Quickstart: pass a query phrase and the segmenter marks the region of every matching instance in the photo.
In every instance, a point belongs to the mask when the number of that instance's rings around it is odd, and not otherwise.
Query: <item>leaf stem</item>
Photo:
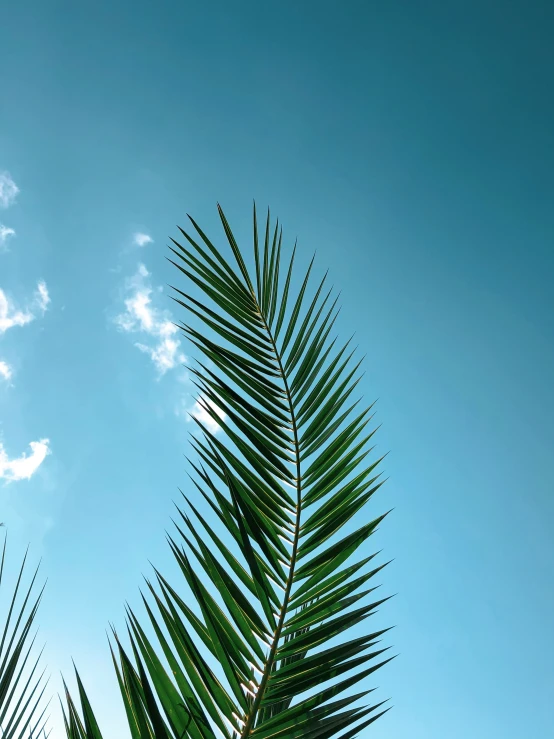
[[[257,692],[241,734],[241,739],[246,739],[251,735],[263,696],[270,676],[287,612],[288,605],[293,582],[300,532],[301,501],[302,497],[300,467],[300,455],[297,426],[292,398],[283,364],[273,336],[261,308],[258,303],[258,309],[272,346],[283,382],[290,411],[293,437],[296,469],[296,486],[297,490],[296,519],[294,527],[294,533],[289,572],[287,580],[280,614],[262,676]],[[257,298],[253,293],[253,296],[257,304]]]

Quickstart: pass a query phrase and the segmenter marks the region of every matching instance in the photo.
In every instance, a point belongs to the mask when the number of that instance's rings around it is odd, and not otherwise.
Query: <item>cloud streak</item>
[[[4,291],[0,288],[0,335],[12,327],[25,325],[34,319],[34,315],[28,311],[23,311],[16,309],[12,302],[9,299]]]
[[[2,443],[0,441],[0,478],[7,482],[11,482],[23,480],[28,480],[33,476],[45,459],[47,455],[51,453],[49,446],[49,439],[44,438],[38,441],[34,441],[29,444],[31,451],[28,455],[24,453],[19,457],[10,459],[8,456]]]
[[[44,438],[29,443],[30,453],[23,453],[18,457],[10,458],[2,442],[0,440],[0,479],[8,483],[23,480],[29,480],[36,472],[50,453],[49,439]],[[30,305],[25,311],[17,308],[2,289],[0,289],[0,335],[4,333],[11,328],[28,324],[36,318],[36,311],[44,315],[50,302],[50,296],[45,282],[41,279],[38,283]],[[0,173],[0,208],[5,209],[13,205],[20,190],[8,172],[4,171]],[[0,359],[0,378],[9,381],[13,374],[13,368],[5,361]],[[4,245],[9,238],[15,236],[15,230],[0,224],[0,246]]]
[[[46,311],[50,302],[51,302],[45,281],[39,281],[30,306],[25,310],[21,310],[17,308],[4,291],[0,287],[0,335],[4,333],[9,329],[18,326],[23,326],[33,321],[36,317],[35,311],[39,311],[43,316]]]
[[[225,421],[226,414],[213,402],[201,397],[194,404],[193,408],[189,411],[191,416],[192,416],[202,423],[211,433],[215,434],[220,428],[220,426],[208,411],[206,406],[209,406],[221,420]]]
[[[169,312],[155,307],[152,302],[153,289],[148,279],[151,275],[143,264],[139,264],[136,274],[126,282],[126,291],[128,297],[124,299],[125,310],[114,318],[114,323],[122,332],[139,334],[143,340],[135,342],[135,346],[141,351],[149,356],[155,366],[160,377],[170,370],[186,361],[186,357],[180,350],[180,341],[176,336],[178,329],[172,322]]]
[[[45,282],[42,280],[37,283],[37,289],[35,293],[35,303],[39,310],[44,314],[46,311],[51,301],[47,287]]]
[[[143,247],[154,242],[150,235],[143,233],[138,232],[134,234],[133,239],[134,244],[140,247]]]
[[[7,242],[9,238],[15,236],[15,230],[4,225],[0,223],[0,246],[4,246]]]
[[[13,370],[11,366],[4,360],[0,360],[0,375],[5,381],[9,381],[13,375]]]
[[[19,189],[8,172],[4,171],[0,173],[0,207],[5,209],[9,207],[14,203],[19,191]]]
[[[216,434],[221,427],[208,411],[207,407],[211,408],[223,422],[227,417],[224,411],[216,405],[213,401],[209,400],[202,395],[200,395],[191,407],[186,407],[184,402],[176,411],[177,415],[186,417],[187,423],[192,421],[191,417],[195,418],[212,433]]]

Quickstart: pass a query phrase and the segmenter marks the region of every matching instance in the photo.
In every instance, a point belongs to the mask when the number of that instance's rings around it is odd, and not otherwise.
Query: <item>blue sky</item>
[[[367,734],[377,739],[544,738],[552,731],[554,576],[553,518],[554,316],[554,97],[553,4],[492,2],[286,3],[89,2],[26,2],[3,8],[0,54],[0,393],[0,517],[8,526],[13,568],[27,543],[49,581],[39,619],[54,689],[75,658],[107,737],[121,737],[124,725],[105,636],[109,621],[123,626],[123,603],[139,604],[138,587],[151,559],[162,571],[175,572],[164,537],[179,486],[186,486],[187,423],[184,412],[193,402],[180,358],[190,350],[167,322],[179,318],[164,286],[179,279],[166,260],[168,239],[191,213],[209,234],[222,238],[214,203],[220,200],[239,238],[249,240],[252,198],[281,218],[287,245],[297,239],[303,265],[317,248],[318,275],[328,266],[333,284],[342,291],[341,336],[354,332],[367,358],[362,390],[368,402],[377,398],[378,450],[392,450],[384,465],[390,478],[373,504],[374,512],[396,507],[376,538],[393,563],[383,575],[383,589],[398,594],[377,617],[396,626],[393,642],[401,656],[378,675],[379,696],[392,698],[394,709]],[[56,704],[51,726],[60,728]]]

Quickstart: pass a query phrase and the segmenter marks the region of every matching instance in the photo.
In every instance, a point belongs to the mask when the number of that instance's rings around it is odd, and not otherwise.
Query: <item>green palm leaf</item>
[[[36,569],[30,584],[22,595],[22,602],[18,602],[27,556],[27,551],[21,565],[0,637],[0,739],[21,739],[35,736],[44,735],[46,705],[41,710],[41,704],[48,679],[43,682],[44,672],[37,673],[42,650],[34,661],[29,663],[36,636],[31,636],[31,631],[42,597],[44,585],[37,596],[33,591],[39,567]],[[4,541],[0,563],[0,589],[4,578],[7,538],[6,534]]]
[[[373,554],[351,562],[387,514],[369,518],[361,513],[383,482],[376,470],[380,460],[365,462],[374,430],[368,430],[370,408],[361,411],[354,393],[361,376],[348,345],[328,339],[339,311],[323,276],[309,299],[313,259],[293,296],[295,248],[282,280],[282,233],[277,223],[272,229],[268,213],[261,239],[254,205],[254,275],[253,279],[222,210],[217,206],[232,257],[226,258],[191,218],[192,233],[180,229],[184,242],[173,241],[171,261],[188,280],[189,289],[175,289],[174,300],[187,311],[190,321],[181,323],[181,330],[205,358],[190,369],[202,415],[193,414],[199,432],[191,440],[198,459],[191,462],[196,496],[186,496],[176,527],[179,538],[167,537],[187,585],[187,596],[178,594],[156,570],[157,586],[147,583],[157,611],[144,599],[150,622],[170,670],[165,667],[133,612],[128,610],[129,633],[135,668],[118,641],[120,663],[114,662],[133,737],[213,739],[217,736],[264,739],[353,737],[386,711],[381,704],[359,705],[369,690],[351,694],[350,689],[390,660],[379,639],[388,630],[349,630],[365,621],[387,598],[375,598],[374,587],[365,587],[385,565],[366,570]],[[101,736],[73,719],[69,695],[68,736]],[[79,683],[85,723],[91,710]]]

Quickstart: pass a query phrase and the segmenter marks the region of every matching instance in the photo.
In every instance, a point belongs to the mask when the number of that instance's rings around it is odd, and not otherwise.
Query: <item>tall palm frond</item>
[[[194,234],[179,229],[184,241],[172,240],[170,261],[188,281],[189,289],[174,288],[174,299],[191,317],[179,327],[204,358],[189,368],[201,413],[192,414],[199,431],[191,440],[197,459],[190,459],[195,494],[183,495],[185,506],[178,508],[177,535],[167,538],[188,587],[186,595],[178,593],[156,569],[156,584],[146,582],[157,609],[142,598],[169,672],[131,609],[126,610],[135,667],[116,637],[120,660],[112,653],[133,739],[247,737],[266,739],[354,737],[386,711],[382,704],[359,704],[372,691],[353,692],[349,690],[391,659],[378,642],[387,629],[372,631],[360,626],[387,598],[375,598],[369,582],[385,565],[367,567],[376,554],[367,554],[353,563],[348,561],[377,528],[387,514],[369,518],[361,511],[383,483],[376,469],[382,458],[366,462],[374,429],[369,429],[371,407],[361,410],[354,393],[360,378],[349,340],[342,346],[330,338],[338,311],[324,275],[309,301],[307,297],[313,259],[293,298],[293,272],[296,244],[286,270],[282,269],[282,230],[267,219],[260,239],[254,205],[254,274],[250,273],[225,216],[218,205],[219,214],[234,261],[234,267],[190,216]],[[73,734],[67,736],[99,737],[99,733]]]
[[[37,737],[44,732],[46,705],[41,711],[41,702],[48,680],[43,682],[44,671],[39,675],[37,671],[42,649],[34,662],[27,664],[35,642],[36,634],[31,638],[31,630],[44,590],[44,585],[37,596],[32,595],[40,563],[34,574],[21,603],[17,603],[27,558],[26,551],[8,607],[0,639],[0,739],[19,739]],[[3,584],[7,539],[5,535],[0,564],[0,590]]]

